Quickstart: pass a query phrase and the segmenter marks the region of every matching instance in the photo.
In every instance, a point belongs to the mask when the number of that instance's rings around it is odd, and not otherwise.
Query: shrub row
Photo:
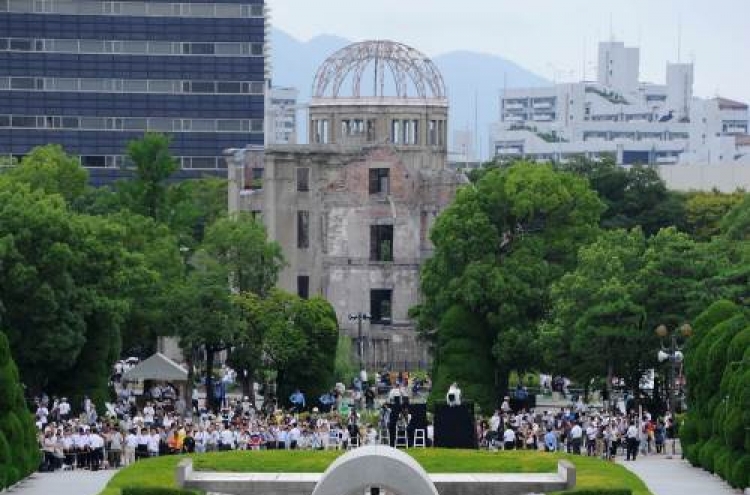
[[[750,319],[743,309],[728,301],[720,301],[713,304],[696,319],[694,327],[695,333],[688,346],[685,362],[688,384],[688,413],[680,431],[680,436],[686,458],[693,466],[700,467],[723,478],[734,488],[745,488],[750,486],[750,412],[750,354]]]
[[[197,492],[193,491],[175,488],[157,487],[126,487],[121,490],[121,495],[197,495]]]
[[[575,490],[560,492],[560,495],[632,495],[632,490],[628,489],[586,489],[584,490]]]
[[[8,342],[4,333],[0,332],[0,489],[10,486],[27,476],[36,470],[39,465],[40,457],[36,436],[36,428],[31,414],[26,406],[16,366],[11,358]]]

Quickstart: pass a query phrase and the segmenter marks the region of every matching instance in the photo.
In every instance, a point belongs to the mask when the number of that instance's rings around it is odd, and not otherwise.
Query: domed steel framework
[[[313,91],[314,98],[362,98],[362,90],[365,74],[373,76],[373,97],[389,97],[429,99],[446,99],[446,93],[444,81],[438,69],[430,59],[415,49],[400,43],[384,40],[372,40],[349,45],[330,56],[320,67],[314,80]],[[351,94],[343,94],[342,89],[349,80],[351,84]],[[395,95],[385,95],[386,89],[390,90],[395,87]]]

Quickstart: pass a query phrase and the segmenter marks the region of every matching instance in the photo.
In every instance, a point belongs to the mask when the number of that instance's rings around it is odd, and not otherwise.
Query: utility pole
[[[362,330],[362,324],[364,320],[369,320],[373,317],[368,313],[358,312],[356,313],[350,313],[348,317],[350,321],[357,321],[358,328],[357,347],[357,351],[360,371],[364,369],[364,342]]]

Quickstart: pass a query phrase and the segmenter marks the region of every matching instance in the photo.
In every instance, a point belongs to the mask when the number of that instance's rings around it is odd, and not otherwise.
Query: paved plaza
[[[643,480],[654,495],[683,495],[687,494],[706,495],[736,495],[743,492],[733,489],[721,479],[701,469],[695,468],[685,461],[677,458],[667,459],[662,456],[642,456],[633,462],[617,461],[622,465],[638,476]]]
[[[35,473],[6,493],[10,495],[95,495],[101,492],[104,487],[117,471],[111,470],[93,472],[85,470],[70,471],[49,473]]]

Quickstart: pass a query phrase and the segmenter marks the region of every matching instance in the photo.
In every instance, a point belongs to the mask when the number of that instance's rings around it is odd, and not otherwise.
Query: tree
[[[40,458],[36,435],[36,429],[33,418],[26,407],[23,391],[19,378],[18,371],[12,358],[7,338],[4,333],[0,331],[0,489],[6,488],[34,472],[38,467]]]
[[[127,147],[127,156],[135,166],[134,179],[120,184],[120,192],[125,196],[133,211],[162,221],[165,217],[166,193],[166,181],[179,167],[176,159],[172,157],[169,151],[170,139],[166,135],[148,132],[142,139],[130,141]]]
[[[428,402],[431,407],[436,403],[442,403],[445,399],[445,393],[453,382],[457,382],[462,390],[463,399],[475,402],[485,415],[495,407],[494,378],[495,360],[492,353],[493,335],[486,327],[486,322],[479,316],[459,306],[452,306],[444,315],[439,328],[434,356],[435,361],[432,387]]]
[[[236,341],[242,329],[242,322],[238,308],[232,303],[224,270],[218,270],[212,263],[198,266],[188,274],[185,281],[176,287],[172,293],[169,308],[172,314],[170,333],[179,337],[181,346],[188,360],[189,369],[192,373],[194,355],[201,351],[205,352],[207,405],[214,411],[219,407],[213,393],[215,356],[217,352],[230,349]]]
[[[681,436],[686,454],[689,461],[721,476],[736,488],[746,488],[750,483],[746,469],[750,452],[750,417],[747,413],[750,403],[749,383],[750,379],[750,321],[746,310],[728,301],[718,301],[706,309],[696,320],[694,327],[695,333],[686,350],[685,368],[690,385],[687,396],[689,408]]]
[[[500,391],[506,391],[509,372],[514,369],[528,370],[539,357],[529,344],[536,341],[538,324],[549,307],[549,285],[574,265],[577,248],[594,237],[603,206],[585,180],[570,173],[554,171],[550,166],[518,163],[507,168],[490,170],[475,184],[460,189],[453,204],[439,216],[430,235],[436,252],[426,263],[420,276],[425,302],[411,313],[417,316],[421,333],[435,345],[441,338],[441,323],[450,309],[457,306],[478,316],[491,341]],[[433,375],[440,374],[440,359],[436,359]]]
[[[278,396],[283,402],[296,387],[307,392],[308,397],[315,397],[328,389],[333,377],[338,326],[336,314],[329,302],[317,296],[307,300],[274,288],[262,302],[262,309],[257,315],[263,328],[263,354],[267,360],[269,368],[276,372]]]
[[[180,182],[170,185],[167,191],[167,205],[165,219],[170,228],[185,246],[194,247],[202,242],[207,228],[219,219],[228,216],[228,180],[217,178],[204,178]]]
[[[721,231],[723,235],[729,239],[750,241],[750,194],[745,194],[741,202],[731,209],[724,218],[721,223]]]
[[[202,245],[202,250],[226,271],[233,289],[240,292],[253,292],[262,297],[275,285],[280,271],[285,263],[280,245],[267,239],[265,228],[248,214],[241,213],[235,216],[219,219],[209,227]]]
[[[641,231],[637,229],[630,232],[619,230],[603,232],[595,242],[580,249],[577,267],[554,284],[552,290],[552,308],[549,319],[542,325],[548,366],[587,384],[594,378],[606,376],[608,390],[615,376],[625,378],[630,387],[637,390],[639,381],[645,370],[654,365],[654,358],[643,350],[656,347],[653,331],[646,326],[646,310],[643,304],[644,294],[634,276],[641,267],[647,241]]]
[[[667,189],[666,184],[659,176],[656,168],[636,165],[628,168],[618,166],[613,157],[606,157],[600,160],[590,160],[583,158],[555,165],[561,170],[572,172],[587,178],[592,186],[607,207],[601,217],[601,227],[607,229],[629,229],[640,227],[646,235],[653,235],[662,228],[670,226],[682,227],[685,215],[682,196]]]
[[[169,305],[170,294],[183,280],[185,268],[182,249],[177,240],[167,226],[152,219],[125,210],[107,217],[123,229],[122,245],[141,265],[142,269],[136,272],[131,272],[130,285],[121,287],[122,292],[131,302],[122,325],[122,350],[124,354],[145,358],[154,352],[157,338],[164,333],[172,316]]]
[[[701,241],[708,241],[721,233],[721,223],[727,213],[740,203],[745,193],[739,192],[728,194],[715,190],[708,192],[692,192],[687,194],[685,205],[685,230],[692,235],[694,239]]]
[[[0,189],[0,314],[23,378],[31,393],[37,394],[43,389],[55,394],[64,393],[75,399],[86,393],[105,399],[109,366],[114,362],[120,347],[119,326],[130,302],[122,293],[140,273],[141,264],[123,249],[123,230],[107,219],[73,214],[59,195],[49,195],[6,177]]]
[[[60,194],[69,205],[84,194],[88,180],[88,172],[81,166],[77,157],[67,155],[61,146],[51,144],[32,149],[22,160],[19,165],[9,169],[7,173],[15,182],[27,183],[34,190],[41,190],[49,194]]]

